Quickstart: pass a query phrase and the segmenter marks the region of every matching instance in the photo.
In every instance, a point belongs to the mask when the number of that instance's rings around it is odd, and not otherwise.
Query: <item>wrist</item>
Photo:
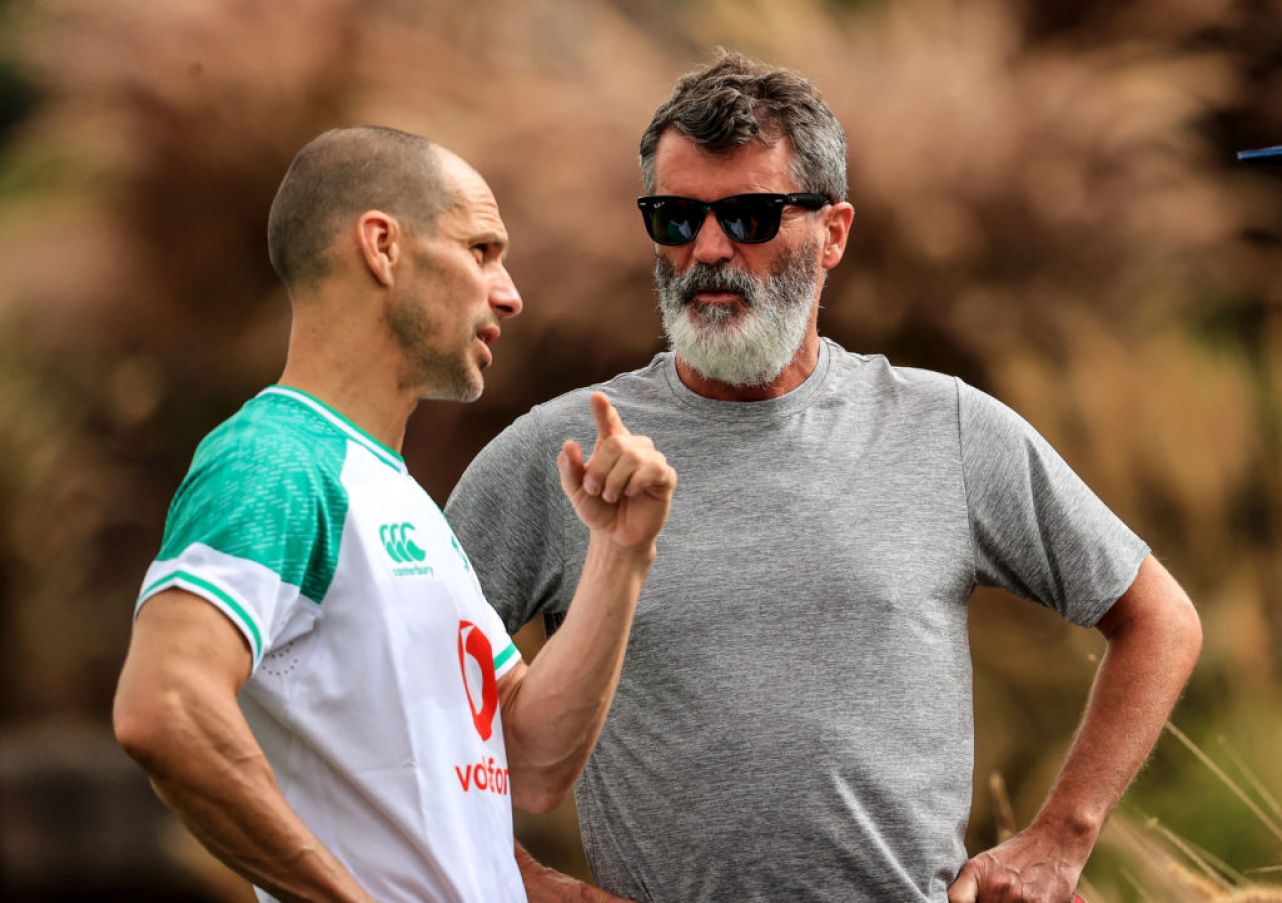
[[[608,569],[621,568],[638,570],[643,574],[647,572],[657,557],[657,547],[654,539],[637,545],[625,545],[617,543],[604,531],[591,530],[587,555],[588,560]]]
[[[1092,814],[1084,810],[1042,812],[1037,815],[1030,826],[1031,830],[1051,838],[1058,848],[1080,854],[1083,859],[1088,856],[1102,830],[1106,816]]]

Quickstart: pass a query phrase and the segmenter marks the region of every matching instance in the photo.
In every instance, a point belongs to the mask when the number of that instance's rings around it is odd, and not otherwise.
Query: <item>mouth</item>
[[[737,302],[741,303],[745,301],[744,296],[736,292],[724,291],[701,291],[693,294],[688,300],[705,304],[732,304]]]
[[[490,347],[499,337],[501,331],[497,325],[491,324],[477,330],[475,337],[481,346],[482,358],[481,367],[487,367],[493,363],[493,353]]]

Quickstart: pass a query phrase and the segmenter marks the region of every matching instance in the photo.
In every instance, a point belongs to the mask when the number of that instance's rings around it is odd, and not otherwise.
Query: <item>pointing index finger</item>
[[[598,435],[598,441],[615,436],[626,436],[631,435],[604,393],[598,391],[593,393],[590,398],[590,407],[596,424]]]

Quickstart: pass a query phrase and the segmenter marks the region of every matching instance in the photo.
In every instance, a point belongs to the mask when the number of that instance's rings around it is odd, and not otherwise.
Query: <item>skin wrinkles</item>
[[[713,266],[697,261],[679,275],[666,258],[656,255],[655,276],[664,328],[672,346],[683,360],[702,375],[736,387],[763,386],[775,379],[796,355],[813,317],[813,296],[822,271],[816,264],[820,242],[809,238],[798,247],[783,247],[770,265],[768,274],[760,279],[727,264]],[[737,295],[740,303],[700,301],[708,293]]]
[[[679,246],[656,246],[656,275],[669,271],[682,277],[698,264],[744,274],[762,288],[785,272],[816,275],[811,284],[803,288],[795,277],[794,288],[804,291],[794,302],[806,311],[805,323],[794,327],[801,337],[790,349],[780,353],[784,360],[760,369],[755,380],[739,380],[734,373],[701,373],[676,341],[677,371],[685,385],[702,395],[723,400],[759,400],[784,394],[799,386],[817,365],[819,344],[817,319],[823,272],[837,265],[843,255],[854,209],[843,201],[812,212],[798,207],[784,208],[779,234],[769,242],[754,244],[734,243],[727,237],[711,212],[693,242]],[[788,141],[779,138],[768,144],[751,142],[724,153],[711,154],[673,128],[660,137],[655,157],[656,193],[710,201],[742,193],[792,193],[803,189],[794,179],[792,163],[794,155]],[[687,333],[697,335],[711,325],[744,327],[746,321],[758,313],[743,292],[696,295],[683,313]],[[773,332],[757,323],[754,342]],[[668,330],[670,342],[681,329]],[[700,356],[686,345],[690,358]]]
[[[478,173],[456,156],[440,148],[442,169],[455,180],[456,202],[439,216],[434,235],[407,234],[407,253],[410,271],[405,287],[389,305],[386,322],[404,357],[399,380],[402,387],[419,389],[420,397],[458,401],[475,401],[485,388],[481,371],[493,362],[489,346],[500,334],[499,316],[518,313],[522,304],[504,264],[508,240],[493,194]]]

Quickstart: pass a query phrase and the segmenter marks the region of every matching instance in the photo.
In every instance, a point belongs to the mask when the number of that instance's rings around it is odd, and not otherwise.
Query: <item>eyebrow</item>
[[[496,232],[489,231],[475,235],[471,240],[471,244],[488,244],[496,246],[500,249],[500,257],[506,257],[509,247],[508,239]]]

